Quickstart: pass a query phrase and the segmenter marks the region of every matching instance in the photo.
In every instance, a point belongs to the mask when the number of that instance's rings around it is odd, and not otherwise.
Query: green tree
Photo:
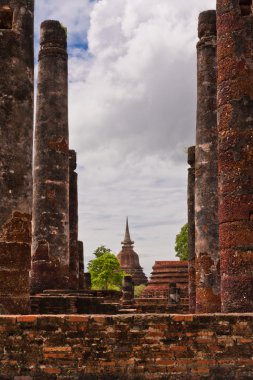
[[[93,253],[97,258],[103,255],[108,253],[112,253],[110,249],[105,247],[106,246],[102,245],[98,247]]]
[[[175,246],[176,255],[181,261],[188,260],[188,224],[186,223],[181,229],[179,234],[176,235]]]
[[[143,284],[141,285],[135,286],[134,289],[134,294],[136,298],[141,297],[141,296],[144,291],[146,287],[147,286]]]
[[[116,257],[113,253],[104,253],[104,254],[89,262],[88,265],[88,271],[90,272],[91,276],[92,285],[93,289],[101,289],[105,290],[112,289],[116,289],[121,287],[124,274]]]

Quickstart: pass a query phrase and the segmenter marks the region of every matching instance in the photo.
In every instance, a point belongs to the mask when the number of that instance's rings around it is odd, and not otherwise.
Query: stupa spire
[[[134,243],[135,242],[131,240],[129,229],[128,218],[127,216],[126,223],[126,228],[124,240],[123,239],[122,245],[126,246],[130,246],[128,245],[132,246]]]
[[[117,256],[119,262],[121,267],[125,273],[132,276],[135,287],[136,286],[147,283],[147,279],[140,264],[138,255],[133,249],[134,240],[133,242],[131,239],[129,229],[128,221],[128,217],[127,216],[126,223],[126,227],[124,240],[122,242],[122,249]]]

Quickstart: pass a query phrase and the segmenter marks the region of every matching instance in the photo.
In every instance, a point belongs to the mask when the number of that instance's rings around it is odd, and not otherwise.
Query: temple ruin
[[[153,267],[150,279],[144,291],[141,296],[141,298],[146,298],[151,299],[154,304],[155,301],[159,304],[164,300],[163,306],[167,311],[184,313],[189,311],[188,290],[188,261],[156,261]]]
[[[33,133],[34,95],[34,0],[0,0],[0,134],[1,140],[0,165],[0,378],[4,380],[56,380],[105,379],[142,380],[185,379],[189,380],[248,379],[253,378],[253,217],[252,172],[253,150],[253,27],[252,0],[217,0],[217,10],[202,12],[199,17],[197,53],[197,85],[198,89],[196,138],[195,145],[188,149],[188,232],[189,262],[155,262],[151,279],[142,298],[134,298],[134,285],[146,284],[147,279],[140,265],[138,254],[134,251],[127,220],[125,237],[118,258],[126,274],[120,291],[92,290],[90,274],[84,273],[84,245],[78,239],[78,178],[76,170],[77,154],[69,148],[68,131],[68,72],[67,31],[58,21],[48,20],[43,22],[41,28],[35,128]]]
[[[193,146],[188,149],[188,164],[191,166],[188,170],[188,186],[187,190],[188,196],[187,202],[188,200],[188,280],[189,280],[188,284],[189,306],[189,312],[195,313],[196,307],[196,283],[195,250],[195,146]]]
[[[140,266],[138,254],[133,250],[133,246],[134,242],[131,240],[130,235],[128,222],[127,218],[126,224],[126,228],[125,235],[124,239],[122,243],[122,249],[117,256],[118,260],[123,271],[127,274],[132,276],[135,287],[136,286],[147,283],[147,278],[144,273],[142,267]]]
[[[207,11],[200,14],[198,31],[199,41],[197,45],[197,89],[198,93],[197,110],[197,121],[195,155],[195,250],[196,259],[195,261],[196,279],[196,312],[220,312],[220,266],[218,242],[218,188],[217,143],[218,136],[217,127],[217,100],[216,102],[217,88],[216,29],[216,11]]]
[[[33,181],[32,259],[31,288],[33,295],[49,289],[63,289],[69,287],[69,258],[70,254],[69,243],[70,239],[69,226],[69,163],[68,98],[67,34],[65,30],[58,21],[44,21],[41,26],[41,41],[39,57],[35,130]]]
[[[1,313],[28,313],[30,309],[29,292],[29,273],[31,262],[31,225],[32,203],[32,172],[33,122],[34,82],[34,58],[33,45],[34,35],[33,31],[34,1],[6,1],[0,0],[0,26],[1,30],[0,43],[0,49],[1,53],[0,62],[1,83],[0,88],[0,135],[1,141],[0,164],[0,191],[1,195],[0,206],[0,307]]]
[[[198,33],[200,39],[197,45],[198,102],[195,158],[188,161],[191,167],[188,180],[188,222],[191,230],[195,224],[194,244],[192,240],[193,235],[189,235],[190,256],[189,267],[190,310],[194,310],[191,294],[196,294],[195,312],[253,312],[253,243],[252,204],[253,200],[251,192],[252,178],[252,117],[253,113],[252,92],[252,54],[253,48],[251,36],[253,18],[252,13],[252,1],[221,1],[217,1],[217,11],[208,11],[200,13]]]

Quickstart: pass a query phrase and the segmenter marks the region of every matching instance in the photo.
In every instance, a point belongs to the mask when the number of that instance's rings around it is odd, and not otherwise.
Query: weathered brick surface
[[[195,243],[196,257],[195,261],[196,275],[196,312],[219,312],[221,307],[220,294],[220,274],[218,208],[218,187],[217,142],[218,138],[217,123],[217,70],[216,47],[216,10],[201,12],[199,18],[199,25],[198,29],[199,41],[197,45],[197,67],[198,89],[195,163]]]
[[[251,6],[253,1],[245,0],[236,1],[221,0],[217,1],[217,51],[218,73],[218,122],[219,144],[219,174],[218,178],[219,184],[219,237],[221,269],[221,288],[222,310],[226,312],[253,312],[253,200],[252,189],[253,177],[252,173],[253,155],[253,131],[252,127],[253,109],[253,62],[252,58],[253,48],[252,28],[253,18]]]
[[[41,42],[40,46],[36,118],[34,147],[35,151],[33,173],[34,178],[33,187],[33,216],[31,289],[34,294],[46,289],[68,289],[69,273],[69,163],[68,108],[68,87],[67,82],[68,74],[67,51],[67,37],[65,29],[58,21],[49,21],[41,23]]]
[[[188,148],[188,163],[190,167],[188,170],[188,182],[187,195],[188,217],[188,278],[189,282],[188,286],[189,296],[189,312],[194,313],[196,308],[196,272],[195,261],[196,257],[195,252],[195,146],[193,146]]]
[[[36,295],[31,297],[31,309],[33,314],[46,314],[50,315],[57,314],[95,314],[93,313],[102,314],[117,314],[120,308],[120,303],[111,300],[107,300],[103,297],[91,297],[84,295],[80,294],[74,295],[59,294],[57,295]]]
[[[125,276],[124,276],[122,284],[122,294],[121,303],[122,305],[131,307],[135,302],[134,297],[134,285],[133,281],[132,276],[127,275]]]
[[[69,235],[70,239],[69,246],[70,253],[69,260],[69,288],[77,290],[79,289],[79,262],[78,239],[78,176],[75,171],[77,166],[76,157],[76,153],[74,150],[70,150],[69,153]]]
[[[176,313],[187,312],[189,311],[188,300],[188,261],[156,261],[153,267],[150,279],[140,298],[146,299],[144,309],[143,307],[143,312],[155,312],[156,309],[164,313],[169,312]],[[158,307],[159,299],[164,299],[165,308],[161,309]],[[171,298],[171,292],[173,289],[176,294],[176,300]],[[140,299],[139,305],[143,305]]]
[[[91,288],[91,282],[90,273],[89,276],[89,284],[86,284],[84,270],[84,251],[83,242],[79,241],[78,242],[78,248],[79,266],[79,290],[90,290]]]
[[[16,313],[29,312],[29,272],[30,265],[26,263],[30,259],[31,229],[32,190],[32,160],[33,138],[33,97],[34,87],[33,72],[34,68],[33,49],[33,32],[34,0],[20,0],[16,1],[6,0],[0,0],[0,27],[1,31],[0,40],[0,134],[1,141],[0,158],[0,290],[0,313]],[[18,273],[18,266],[23,260],[22,275]]]
[[[74,379],[102,379],[120,379],[124,380],[139,379],[183,379],[187,380],[210,379],[216,380],[227,379],[234,380],[251,379],[253,375],[253,361],[252,357],[253,343],[253,314],[237,315],[162,315],[144,315],[100,316],[93,315],[71,316],[8,316],[0,318],[0,379],[48,379],[53,380]]]

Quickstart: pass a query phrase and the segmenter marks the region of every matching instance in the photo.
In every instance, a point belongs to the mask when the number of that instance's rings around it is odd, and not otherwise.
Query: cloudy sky
[[[103,244],[116,253],[120,252],[125,226],[125,218],[129,215],[130,231],[145,271],[148,276],[155,260],[175,260],[174,244],[176,235],[187,220],[186,186],[187,182],[186,148],[194,143],[196,100],[196,72],[195,49],[197,38],[197,14],[203,10],[215,8],[215,0],[98,0],[36,0],[36,54],[38,50],[39,24],[46,19],[57,19],[68,28],[69,56],[69,120],[71,148],[78,152],[79,195],[79,238],[84,241],[86,266],[96,248]]]

